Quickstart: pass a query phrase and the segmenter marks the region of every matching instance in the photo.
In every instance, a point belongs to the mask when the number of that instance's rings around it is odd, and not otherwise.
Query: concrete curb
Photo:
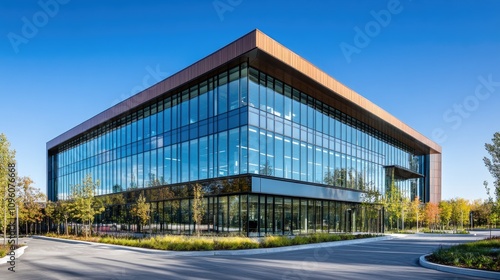
[[[367,238],[351,240],[328,242],[310,244],[289,246],[272,248],[246,249],[238,250],[225,250],[203,251],[171,251],[151,249],[118,245],[102,243],[83,241],[40,236],[33,236],[33,238],[62,241],[92,245],[106,246],[124,249],[139,251],[149,253],[161,254],[167,256],[223,256],[246,255],[250,255],[270,253],[294,251],[308,249],[343,246],[379,241],[389,240],[400,237],[405,237],[402,235],[387,235],[381,237]]]
[[[19,248],[15,250],[14,249],[15,254],[15,258],[16,260],[23,255],[25,250],[28,246],[23,246]],[[6,264],[11,261],[10,257],[12,257],[9,255],[4,256],[6,257],[0,258],[0,265]]]
[[[420,265],[426,268],[432,269],[445,272],[464,275],[476,277],[480,277],[494,279],[500,279],[500,272],[496,272],[483,270],[463,268],[444,265],[433,263],[426,260],[427,255],[428,256],[432,254],[428,254],[420,257],[419,260]]]
[[[444,233],[414,233],[417,235],[428,236],[448,237],[452,237],[469,236],[478,236],[474,233],[464,234]]]

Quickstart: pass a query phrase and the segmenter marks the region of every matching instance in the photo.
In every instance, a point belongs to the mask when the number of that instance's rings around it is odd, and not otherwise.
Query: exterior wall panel
[[[430,202],[437,203],[441,202],[441,198],[442,192],[441,194],[442,172],[442,158],[441,154],[431,154],[430,157]]]

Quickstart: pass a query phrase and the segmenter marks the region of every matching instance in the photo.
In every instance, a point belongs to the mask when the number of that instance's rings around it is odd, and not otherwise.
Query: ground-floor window
[[[203,197],[203,203],[205,211],[201,226],[202,233],[213,234],[259,236],[272,235],[293,235],[323,232],[331,233],[340,232],[383,232],[383,209],[378,205],[370,205],[338,201],[259,194],[244,193]],[[193,234],[197,228],[192,217],[192,198],[187,198],[151,202],[151,220],[142,230],[155,233],[182,234]],[[132,232],[138,229],[137,225],[130,213],[130,205],[112,205],[101,216],[96,219],[97,227],[100,231],[125,231]]]

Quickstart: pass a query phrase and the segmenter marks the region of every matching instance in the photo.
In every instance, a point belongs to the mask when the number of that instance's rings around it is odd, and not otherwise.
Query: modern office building
[[[384,210],[380,205],[365,203],[364,193],[369,190],[386,191],[389,186],[395,186],[411,199],[417,196],[424,202],[439,202],[441,197],[441,147],[258,30],[255,30],[179,72],[82,123],[47,143],[48,197],[52,200],[68,199],[72,185],[79,184],[88,173],[101,182],[97,194],[110,196],[112,202],[98,220],[102,224],[135,224],[129,212],[139,193],[143,193],[151,205],[151,227],[158,231],[172,233],[189,233],[193,231],[192,209],[193,185],[197,183],[203,185],[205,214],[201,229],[205,231],[246,233],[251,236],[269,234],[292,234],[322,231],[334,232],[349,231],[383,231]]]

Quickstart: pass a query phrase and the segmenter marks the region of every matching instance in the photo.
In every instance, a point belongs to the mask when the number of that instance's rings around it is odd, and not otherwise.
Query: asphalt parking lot
[[[446,246],[481,239],[488,236],[489,232],[476,232],[477,235],[437,235],[425,234],[409,235],[389,240],[342,246],[250,255],[232,256],[180,256],[154,250],[139,250],[101,244],[87,244],[76,242],[30,238],[25,240],[28,246],[24,255],[17,260],[15,273],[9,272],[6,265],[2,265],[1,279],[175,279],[478,279],[470,277],[441,272],[421,267],[418,263],[418,259],[421,255],[426,254],[441,246]]]

